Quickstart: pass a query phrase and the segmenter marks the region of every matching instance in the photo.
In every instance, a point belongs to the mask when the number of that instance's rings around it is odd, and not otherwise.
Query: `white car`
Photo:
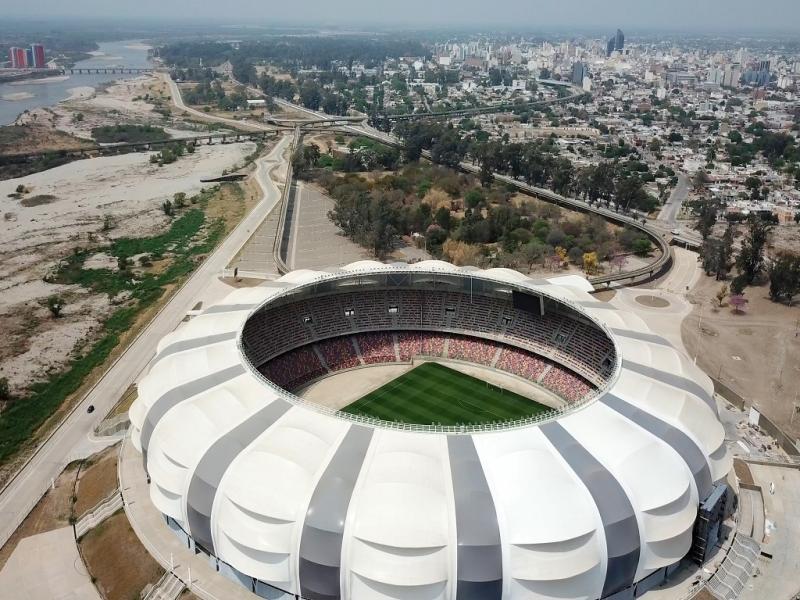
[[[679,229],[674,229],[670,231],[671,234],[675,236],[678,236],[682,234],[682,231]]]

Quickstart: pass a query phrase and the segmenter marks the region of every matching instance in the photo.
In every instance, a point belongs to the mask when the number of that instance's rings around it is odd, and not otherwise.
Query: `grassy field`
[[[345,407],[343,412],[368,416],[384,420],[406,423],[451,425],[474,424],[515,420],[543,413],[551,409],[530,399],[436,363],[424,363]]]

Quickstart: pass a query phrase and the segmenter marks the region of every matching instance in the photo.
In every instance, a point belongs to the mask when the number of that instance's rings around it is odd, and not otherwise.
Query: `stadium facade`
[[[151,498],[168,525],[192,547],[206,554],[218,570],[264,598],[353,599],[631,598],[662,582],[691,550],[698,506],[723,485],[732,466],[715,406],[712,383],[684,354],[649,329],[638,316],[597,300],[583,277],[533,279],[507,269],[476,270],[431,260],[407,266],[362,261],[333,272],[294,271],[262,287],[239,289],[162,340],[130,413],[133,444],[141,451],[151,483]],[[516,352],[570,372],[593,391],[568,399],[544,417],[510,422],[446,427],[427,424],[399,424],[344,413],[301,399],[276,383],[276,374],[299,369],[286,380],[304,384],[333,370],[335,359],[314,345],[331,338],[389,331],[397,360],[409,358],[397,344],[408,334],[467,336],[495,345],[496,353],[486,366],[518,365],[501,357]],[[361,350],[357,364],[341,363],[347,368],[368,368],[367,352]],[[539,386],[545,377],[538,373],[529,383]]]

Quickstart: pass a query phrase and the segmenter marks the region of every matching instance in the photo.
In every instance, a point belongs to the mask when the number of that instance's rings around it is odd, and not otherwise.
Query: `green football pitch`
[[[343,412],[368,416],[388,421],[421,424],[457,425],[487,423],[514,420],[540,414],[551,409],[530,399],[436,363],[429,362],[422,364],[343,408]]]

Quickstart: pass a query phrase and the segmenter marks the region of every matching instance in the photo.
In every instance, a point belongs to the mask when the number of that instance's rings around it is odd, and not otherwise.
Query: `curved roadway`
[[[648,236],[660,252],[660,256],[653,262],[639,269],[589,278],[593,285],[600,286],[619,281],[630,281],[644,277],[652,277],[660,273],[671,265],[672,257],[669,244],[660,232],[636,219],[599,206],[591,205],[584,201],[566,197],[546,189],[534,187],[504,175],[495,174],[495,178],[515,187],[519,191],[574,210],[597,214],[607,220],[623,226],[633,227]],[[365,137],[396,147],[402,147],[402,143],[392,135],[381,132],[367,125],[345,126],[338,129],[342,132]],[[299,106],[284,100],[275,99],[276,103],[287,108],[307,114],[316,119],[325,118],[325,114]],[[460,163],[460,169],[474,173],[479,172],[479,168],[469,163]],[[426,151],[422,153],[426,158],[430,158],[430,153]]]

